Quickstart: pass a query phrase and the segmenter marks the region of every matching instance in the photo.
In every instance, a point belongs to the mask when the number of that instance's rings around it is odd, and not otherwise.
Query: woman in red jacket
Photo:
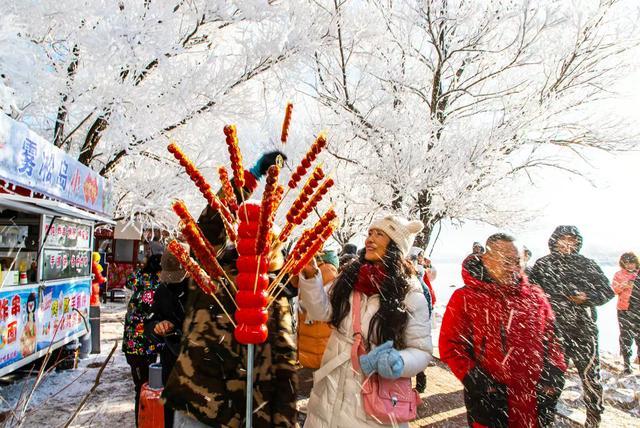
[[[469,425],[473,427],[524,427],[529,428],[549,426],[553,423],[556,402],[562,389],[566,367],[563,355],[555,336],[553,313],[544,293],[539,287],[529,284],[521,272],[519,255],[513,238],[504,234],[496,234],[487,239],[487,251],[483,254],[470,255],[463,263],[462,274],[465,286],[454,293],[449,302],[443,320],[439,341],[440,357],[463,383]]]

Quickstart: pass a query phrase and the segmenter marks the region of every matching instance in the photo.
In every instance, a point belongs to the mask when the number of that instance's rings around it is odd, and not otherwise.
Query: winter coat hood
[[[549,239],[548,244],[550,251],[553,253],[557,252],[555,248],[558,240],[563,236],[573,236],[577,238],[578,244],[576,251],[576,253],[579,253],[582,247],[583,242],[583,238],[579,231],[578,227],[571,225],[561,225],[556,227],[556,228]]]

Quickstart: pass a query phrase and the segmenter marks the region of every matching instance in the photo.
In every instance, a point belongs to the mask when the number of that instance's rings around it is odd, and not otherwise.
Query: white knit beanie
[[[377,219],[370,225],[369,229],[379,229],[386,233],[397,245],[405,258],[406,258],[414,242],[416,235],[422,231],[424,227],[423,223],[418,220],[410,221],[401,217],[392,215],[388,215],[381,218]]]

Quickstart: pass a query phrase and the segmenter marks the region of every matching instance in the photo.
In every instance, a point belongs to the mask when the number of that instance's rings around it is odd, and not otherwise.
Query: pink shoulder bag
[[[411,387],[411,378],[400,378],[393,380],[384,378],[375,373],[367,377],[362,386],[362,394],[364,409],[367,414],[380,423],[387,424],[392,424],[413,421],[417,416],[417,408],[420,401],[419,393]],[[351,360],[354,369],[360,371],[359,357],[367,353],[362,340],[360,309],[361,305],[361,293],[356,291],[353,295],[352,318],[354,333],[354,341],[351,353]]]

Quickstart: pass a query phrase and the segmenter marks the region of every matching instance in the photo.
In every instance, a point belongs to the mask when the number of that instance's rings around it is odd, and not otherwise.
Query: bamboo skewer
[[[273,296],[270,296],[270,300],[266,307],[267,311],[270,307],[277,299],[282,292],[287,286],[291,280],[292,280],[293,276],[290,276],[287,280]]]
[[[288,260],[278,274],[267,288],[267,294],[270,295],[273,290],[277,287],[277,285],[287,273],[288,273],[295,263],[296,262],[292,260]]]
[[[262,260],[262,256],[261,253],[258,257],[258,260],[256,268],[255,279],[253,288],[253,292],[254,294],[256,293],[259,276],[261,262]]]

